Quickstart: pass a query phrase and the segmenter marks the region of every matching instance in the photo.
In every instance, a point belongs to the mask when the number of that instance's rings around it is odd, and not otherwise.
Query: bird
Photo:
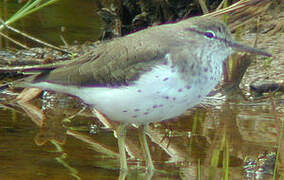
[[[225,23],[213,18],[199,16],[172,23],[155,26],[118,38],[102,43],[90,53],[55,68],[37,68],[38,74],[26,78],[14,84],[13,87],[32,87],[69,94],[78,97],[91,107],[112,121],[120,122],[117,132],[119,151],[121,155],[120,161],[121,169],[128,170],[125,152],[125,137],[126,129],[129,124],[136,124],[142,127],[150,123],[163,121],[180,116],[188,109],[193,107],[200,103],[219,82],[222,76],[222,66],[228,57],[235,52],[242,51],[270,57],[269,53],[237,42],[233,39],[229,29]],[[144,134],[142,140],[144,145],[148,169],[154,169],[146,139]]]

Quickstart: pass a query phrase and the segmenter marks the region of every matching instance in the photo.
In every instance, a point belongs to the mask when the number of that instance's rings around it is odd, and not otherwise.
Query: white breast
[[[200,103],[203,98],[216,86],[220,77],[210,80],[209,75],[204,74],[204,76],[200,77],[189,78],[189,82],[186,82],[180,79],[177,71],[177,67],[173,67],[171,63],[166,64],[168,65],[160,65],[155,67],[150,71],[141,76],[134,85],[113,88],[105,87],[87,87],[82,88],[76,87],[69,87],[43,82],[33,85],[39,87],[46,89],[68,93],[79,97],[88,104],[93,106],[112,120],[123,122],[136,123],[145,123],[169,119],[180,115],[188,109]],[[209,79],[211,83],[207,83]]]

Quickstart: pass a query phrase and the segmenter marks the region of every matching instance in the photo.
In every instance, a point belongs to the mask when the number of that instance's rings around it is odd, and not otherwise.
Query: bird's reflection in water
[[[265,112],[258,110],[258,106],[247,105],[253,109],[248,108],[244,104],[240,105],[232,103],[230,104],[220,105],[218,108],[211,106],[204,108],[196,108],[182,116],[177,120],[171,120],[161,123],[157,123],[151,124],[144,129],[149,143],[150,150],[156,169],[153,173],[148,173],[145,169],[145,163],[142,149],[138,137],[138,129],[134,126],[129,127],[126,139],[127,158],[130,169],[128,172],[120,172],[120,179],[135,177],[138,174],[148,179],[163,176],[174,178],[178,178],[181,176],[189,178],[195,178],[199,176],[207,178],[212,177],[223,177],[223,168],[228,168],[230,173],[239,176],[239,172],[234,167],[241,167],[246,160],[240,157],[246,157],[249,153],[251,158],[260,154],[272,151],[266,144],[276,143],[278,138],[274,131],[281,131],[281,126],[275,124],[273,112]],[[68,169],[69,173],[72,177],[80,178],[80,171],[71,157],[76,156],[89,165],[90,169],[99,167],[103,169],[114,170],[117,174],[119,171],[119,154],[115,137],[111,131],[117,127],[118,123],[101,118],[95,118],[91,109],[90,109],[75,98],[66,95],[49,93],[45,92],[41,98],[38,98],[27,103],[12,103],[5,105],[18,111],[23,112],[41,129],[34,138],[36,144],[43,147],[50,143],[56,147],[56,161]],[[82,154],[82,148],[95,152],[95,156],[88,155],[88,153]],[[257,117],[266,117],[265,121],[256,121]],[[70,142],[74,143],[75,138],[78,144],[70,146]],[[273,162],[273,157],[266,160]],[[256,168],[262,166],[256,164]],[[267,131],[262,131],[262,129],[267,129]],[[257,138],[261,136],[261,141]],[[258,129],[253,128],[257,125]]]

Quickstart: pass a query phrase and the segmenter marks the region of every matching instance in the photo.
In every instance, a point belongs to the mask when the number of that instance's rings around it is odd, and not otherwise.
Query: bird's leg
[[[123,171],[127,171],[128,169],[126,158],[125,143],[126,129],[128,125],[127,123],[116,123],[109,120],[108,117],[99,111],[97,109],[93,108],[93,112],[100,121],[107,127],[113,128],[115,131],[116,136],[118,140],[118,145],[120,156],[120,169]]]
[[[128,124],[124,123],[122,123],[117,127],[116,131],[117,133],[118,145],[120,156],[120,167],[122,171],[127,171],[128,169],[126,156],[125,145],[125,138]]]
[[[154,166],[152,160],[149,148],[146,137],[145,132],[145,125],[141,125],[140,127],[139,125],[139,138],[142,148],[143,149],[146,160],[147,168],[149,171],[153,171],[154,170]]]

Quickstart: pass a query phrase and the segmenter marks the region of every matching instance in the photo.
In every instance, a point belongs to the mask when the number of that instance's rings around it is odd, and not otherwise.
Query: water
[[[97,4],[95,1],[87,0],[83,1],[71,0],[59,0],[58,2],[52,5],[42,9],[16,22],[12,26],[26,33],[39,39],[58,46],[64,44],[60,37],[61,35],[66,42],[70,45],[78,43],[82,43],[86,41],[94,41],[98,40],[101,34],[101,21],[100,17],[96,14],[97,8]],[[4,0],[0,0],[0,17],[5,20],[17,11],[24,3],[20,4],[15,1],[11,1],[5,2]],[[21,42],[30,46],[40,46],[10,31],[8,31],[8,35],[16,39]],[[14,44],[8,41],[1,37],[2,42],[0,47],[15,46]]]
[[[37,179],[115,179],[119,177],[119,157],[116,140],[111,129],[104,125],[89,112],[88,108],[80,112],[79,111],[85,108],[78,100],[68,96],[45,93],[42,99],[37,98],[28,104],[20,105],[10,103],[1,108],[0,133],[2,151],[0,153],[1,160],[0,179]],[[275,114],[269,101],[264,103],[250,103],[238,100],[238,102],[228,102],[222,105],[203,108],[199,107],[187,112],[181,117],[175,120],[152,124],[146,131],[154,164],[157,170],[153,175],[152,179],[184,179],[184,176],[194,178],[198,177],[198,168],[202,168],[200,177],[217,179],[223,176],[222,170],[227,167],[231,177],[243,178],[245,176],[256,176],[255,172],[250,173],[246,168],[246,163],[257,161],[260,155],[276,152],[283,124],[277,124],[281,121],[275,120]],[[136,128],[132,127],[128,130],[127,143],[130,157],[127,163],[131,169],[127,177],[133,179],[145,177],[143,157],[139,143]],[[273,168],[264,166],[267,172],[261,175],[271,175]],[[269,157],[263,162],[274,162],[274,158]],[[228,165],[223,163],[228,159]]]

